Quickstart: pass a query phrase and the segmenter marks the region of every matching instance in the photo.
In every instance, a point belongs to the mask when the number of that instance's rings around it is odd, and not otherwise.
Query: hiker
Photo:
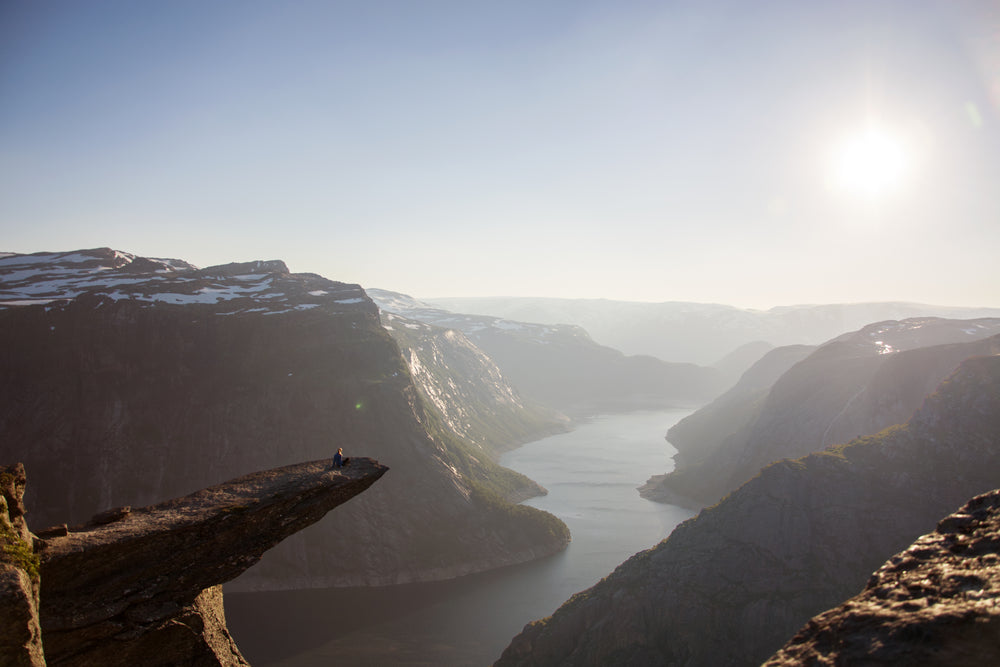
[[[348,465],[350,459],[343,457],[343,448],[338,448],[337,452],[333,458],[333,468],[340,468]]]

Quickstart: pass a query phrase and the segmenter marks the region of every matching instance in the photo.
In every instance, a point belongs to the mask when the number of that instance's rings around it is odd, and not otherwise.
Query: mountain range
[[[878,322],[839,336],[817,347],[791,346],[775,349],[763,357],[732,389],[674,426],[666,436],[678,450],[674,472],[651,479],[640,491],[646,498],[692,506],[709,506],[756,474],[761,467],[782,458],[799,456],[907,421],[924,399],[964,358],[1000,353],[1000,318],[957,320],[937,318],[914,318],[900,321]]]
[[[341,446],[347,456],[370,456],[393,469],[378,487],[327,519],[283,542],[233,584],[238,589],[387,584],[442,579],[524,561],[561,550],[570,539],[566,526],[552,515],[509,502],[544,491],[531,481],[494,463],[483,451],[454,434],[420,396],[398,346],[383,327],[376,306],[359,286],[335,282],[313,274],[292,274],[281,261],[243,263],[198,269],[183,261],[146,258],[104,248],[70,252],[0,257],[0,401],[0,460],[23,462],[33,481],[24,500],[33,530],[61,522],[75,523],[112,506],[147,505],[234,477],[296,461],[329,458]]]
[[[873,570],[975,495],[994,489],[1000,476],[1000,355],[968,358],[937,389],[907,423],[802,458],[777,461],[712,507],[677,527],[662,543],[629,559],[601,582],[569,599],[551,617],[529,624],[509,645],[495,666],[592,665],[675,665],[717,667],[761,664],[812,617],[861,591]]]
[[[795,344],[817,345],[845,332],[853,331],[874,322],[922,317],[939,317],[951,319],[969,319],[1000,316],[1000,309],[955,307],[896,302],[781,306],[765,310],[746,309],[727,305],[683,302],[646,303],[600,299],[572,299],[516,297],[425,298],[426,303],[447,310],[543,324],[570,324],[582,327],[600,344],[610,346],[629,355],[650,355],[667,361],[681,361],[714,367],[735,350],[747,344],[764,342],[774,347]],[[731,368],[730,384],[759,357],[759,353],[746,359],[746,366]]]

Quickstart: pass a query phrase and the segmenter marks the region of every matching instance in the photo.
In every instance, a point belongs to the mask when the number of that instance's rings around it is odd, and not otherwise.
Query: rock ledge
[[[106,512],[84,526],[40,533],[54,536],[39,540],[42,588],[40,615],[45,655],[48,665],[232,665],[247,665],[226,628],[220,585],[234,578],[259,560],[264,552],[288,536],[321,519],[328,511],[361,493],[389,470],[372,459],[353,458],[350,467],[333,471],[327,459],[254,473],[157,505]]]

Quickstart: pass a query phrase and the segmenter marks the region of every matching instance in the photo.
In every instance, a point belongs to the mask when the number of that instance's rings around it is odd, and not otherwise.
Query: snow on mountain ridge
[[[227,305],[227,314],[258,312],[277,313],[321,307],[333,311],[353,310],[354,306],[373,307],[360,286],[335,282],[314,274],[291,274],[283,261],[275,260],[220,265],[201,269],[181,260],[146,258],[107,248],[60,253],[45,252],[28,255],[8,254],[0,257],[0,308],[46,305],[50,307],[86,296],[98,297],[102,302],[127,300],[146,303]]]

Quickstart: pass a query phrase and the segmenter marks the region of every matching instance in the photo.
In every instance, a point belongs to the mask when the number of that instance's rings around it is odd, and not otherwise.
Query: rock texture
[[[43,584],[40,613],[46,657],[49,665],[100,665],[110,667],[193,665],[247,665],[225,626],[221,584],[230,581],[260,559],[263,553],[285,538],[322,518],[327,512],[365,491],[388,470],[372,459],[354,458],[348,467],[333,471],[329,459],[255,473],[179,498],[140,509],[124,508],[100,515],[84,526],[67,530],[41,531],[41,577]]]
[[[815,349],[800,346],[780,348],[763,358],[731,391],[674,426],[667,437],[679,451],[674,472],[649,480],[642,493],[651,499],[695,506],[711,505],[755,475],[763,466],[782,458],[799,456],[907,421],[923,400],[964,358],[1000,352],[1000,319],[960,320],[920,318],[876,323],[829,341]]]
[[[23,499],[26,483],[25,469],[21,463],[10,466],[0,466],[0,664],[11,667],[39,667],[45,665],[38,614],[39,604],[39,578],[37,557],[34,553],[33,537],[27,527]]]
[[[996,490],[972,499],[962,509],[942,520],[933,532],[922,537],[902,553],[897,554],[873,574],[863,592],[834,609],[812,618],[786,645],[766,662],[764,667],[789,667],[803,665],[839,665],[894,666],[898,665],[991,667],[1000,664],[1000,491]]]
[[[552,515],[507,502],[539,490],[529,479],[498,466],[482,450],[461,440],[424,404],[398,347],[380,323],[378,309],[359,286],[336,282],[316,275],[291,273],[281,261],[253,262],[196,269],[182,261],[142,258],[109,249],[0,257],[0,438],[0,460],[22,460],[33,477],[24,499],[34,524],[79,523],[107,507],[147,505],[250,472],[278,467],[290,461],[328,458],[341,446],[347,456],[370,456],[394,469],[375,494],[364,495],[338,512],[345,515],[339,530],[326,520],[287,539],[231,586],[245,590],[345,585],[383,585],[443,579],[525,561],[563,549],[569,530]]]
[[[674,665],[716,667],[759,664],[783,645],[808,619],[857,593],[874,570],[970,497],[994,489],[1000,476],[1000,356],[967,359],[937,390],[907,424],[799,459],[775,463],[716,505],[677,527],[663,543],[626,561],[600,583],[568,600],[552,617],[528,625],[505,651],[497,666],[592,665]]]

